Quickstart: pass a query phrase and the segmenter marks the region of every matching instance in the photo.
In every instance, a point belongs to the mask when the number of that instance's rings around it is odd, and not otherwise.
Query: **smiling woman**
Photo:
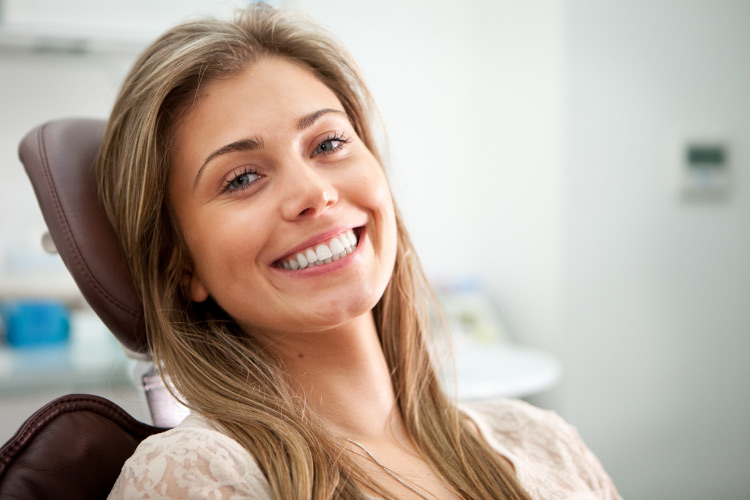
[[[459,409],[442,391],[430,356],[426,306],[429,290],[393,200],[372,133],[376,112],[354,62],[332,38],[304,17],[256,3],[231,22],[205,21],[177,26],[154,43],[135,64],[120,93],[109,122],[97,165],[101,199],[123,247],[144,306],[151,353],[162,374],[169,377],[192,413],[179,427],[144,441],[124,467],[110,498],[253,498],[270,499],[391,498],[414,499],[538,499],[554,497],[619,498],[608,477],[571,428],[554,415],[511,400]]]
[[[359,138],[336,95],[305,67],[278,56],[264,56],[233,77],[203,84],[195,104],[174,129],[175,156],[169,178],[169,202],[194,264],[188,277],[190,298],[196,303],[212,298],[244,329],[267,342],[282,334],[289,344],[292,334],[300,338],[293,350],[306,349],[306,333],[348,327],[349,320],[366,316],[380,300],[392,272],[396,253],[396,222],[390,193],[381,165]],[[345,254],[341,235],[354,251]]]

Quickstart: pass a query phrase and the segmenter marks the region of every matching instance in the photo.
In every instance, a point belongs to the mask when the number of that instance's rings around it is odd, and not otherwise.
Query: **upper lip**
[[[324,231],[304,240],[287,252],[281,257],[272,262],[276,262],[282,261],[308,248],[328,241],[335,236],[345,232],[350,229],[353,230],[361,226],[355,225],[350,226],[338,226]]]

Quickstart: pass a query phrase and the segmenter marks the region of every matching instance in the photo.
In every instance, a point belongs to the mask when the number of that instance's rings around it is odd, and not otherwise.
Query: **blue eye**
[[[256,172],[249,170],[243,170],[243,171],[226,182],[223,191],[228,192],[238,191],[247,188],[261,177]]]
[[[332,137],[326,139],[321,142],[316,148],[313,153],[313,156],[331,154],[343,147],[343,145],[349,142],[347,139],[340,135],[337,134]]]

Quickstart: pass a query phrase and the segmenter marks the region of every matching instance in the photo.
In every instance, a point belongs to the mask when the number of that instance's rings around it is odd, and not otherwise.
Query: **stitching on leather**
[[[36,412],[9,441],[10,447],[3,449],[4,453],[0,458],[0,479],[16,457],[38,433],[41,429],[61,416],[68,413],[83,412],[94,413],[105,417],[122,428],[133,437],[142,439],[167,429],[152,426],[136,420],[121,408],[110,401],[96,396],[76,395],[67,395],[53,401]],[[82,403],[86,403],[85,407],[78,407]]]
[[[85,280],[95,288],[101,295],[106,300],[126,313],[132,316],[136,319],[139,317],[139,313],[127,307],[114,297],[103,287],[99,283],[93,276],[85,264],[85,260],[80,253],[70,230],[70,226],[63,210],[60,204],[58,196],[51,178],[48,160],[43,142],[44,132],[49,124],[45,124],[39,129],[38,136],[38,149],[42,162],[42,169],[47,183],[47,187],[51,195],[57,217],[68,245],[72,251],[73,257],[77,265],[83,272]]]

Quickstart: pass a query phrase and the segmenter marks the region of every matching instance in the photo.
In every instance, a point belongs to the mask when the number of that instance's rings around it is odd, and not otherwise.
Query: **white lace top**
[[[235,441],[216,429],[199,416],[191,415],[178,427],[145,439],[124,466],[108,499],[200,499],[231,500],[248,499],[271,500],[272,496],[267,482],[252,456]],[[565,422],[554,412],[539,409],[519,400],[499,400],[462,406],[462,410],[473,420],[488,443],[513,464],[518,480],[533,499],[607,500],[620,498],[612,482],[592,452],[585,446],[575,429]]]

